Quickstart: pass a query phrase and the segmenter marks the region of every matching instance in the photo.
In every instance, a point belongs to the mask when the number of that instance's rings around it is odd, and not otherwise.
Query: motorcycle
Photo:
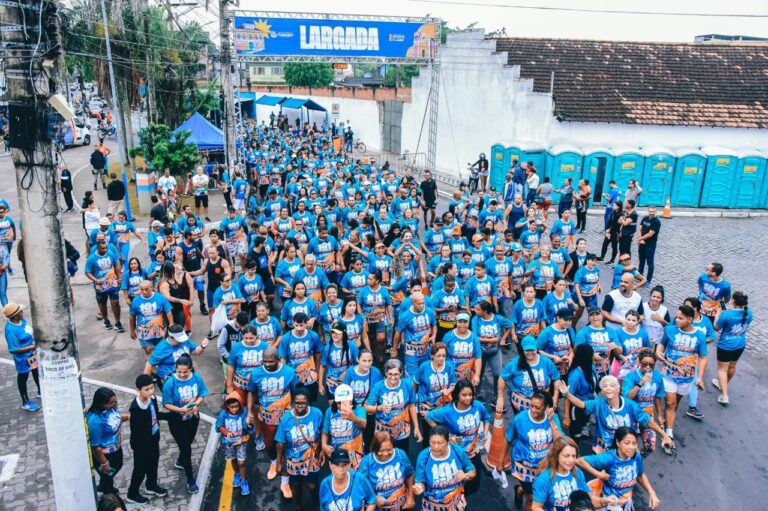
[[[103,140],[108,137],[114,137],[116,134],[116,128],[113,124],[108,126],[102,126],[98,128],[98,135],[100,140]]]

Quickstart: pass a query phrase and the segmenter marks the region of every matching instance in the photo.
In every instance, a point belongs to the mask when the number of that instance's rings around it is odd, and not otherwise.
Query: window
[[[264,75],[265,73],[265,68],[263,67],[257,67],[256,70],[256,74],[259,75]]]
[[[274,68],[273,66],[271,71],[273,76],[282,76],[282,67],[278,66],[275,66]]]

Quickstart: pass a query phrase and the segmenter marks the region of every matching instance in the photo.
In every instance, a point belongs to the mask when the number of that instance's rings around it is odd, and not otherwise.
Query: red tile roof
[[[554,70],[554,92],[555,114],[562,121],[748,128],[768,128],[768,44],[696,44],[620,42],[546,39],[497,38],[497,52],[508,52],[508,65],[520,65],[522,78],[532,78],[534,92],[550,92],[551,74]]]

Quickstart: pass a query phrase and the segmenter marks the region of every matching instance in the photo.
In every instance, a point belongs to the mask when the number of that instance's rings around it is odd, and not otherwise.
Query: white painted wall
[[[437,166],[440,171],[455,175],[466,172],[466,162],[475,161],[480,151],[488,154],[492,145],[498,143],[509,146],[526,143],[548,147],[561,143],[579,146],[635,147],[664,146],[671,148],[717,145],[735,148],[749,147],[768,148],[768,130],[591,123],[558,122],[552,114],[553,106],[550,94],[532,92],[532,80],[520,79],[519,66],[507,66],[507,53],[495,53],[495,41],[484,39],[484,32],[479,30],[448,35],[447,44],[439,48],[441,79],[438,125]],[[431,70],[426,69],[413,81],[412,102],[404,105],[402,147],[411,152],[427,152],[428,116],[422,127],[431,82]]]

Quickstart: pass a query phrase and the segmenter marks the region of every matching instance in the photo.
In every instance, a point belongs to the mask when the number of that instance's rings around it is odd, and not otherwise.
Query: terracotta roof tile
[[[768,45],[754,44],[679,44],[507,38],[496,39],[498,52],[508,52],[508,65],[520,65],[522,78],[533,79],[533,92],[550,92],[551,73],[555,72],[554,91],[555,113],[559,119],[567,121],[723,127],[768,128]]]

